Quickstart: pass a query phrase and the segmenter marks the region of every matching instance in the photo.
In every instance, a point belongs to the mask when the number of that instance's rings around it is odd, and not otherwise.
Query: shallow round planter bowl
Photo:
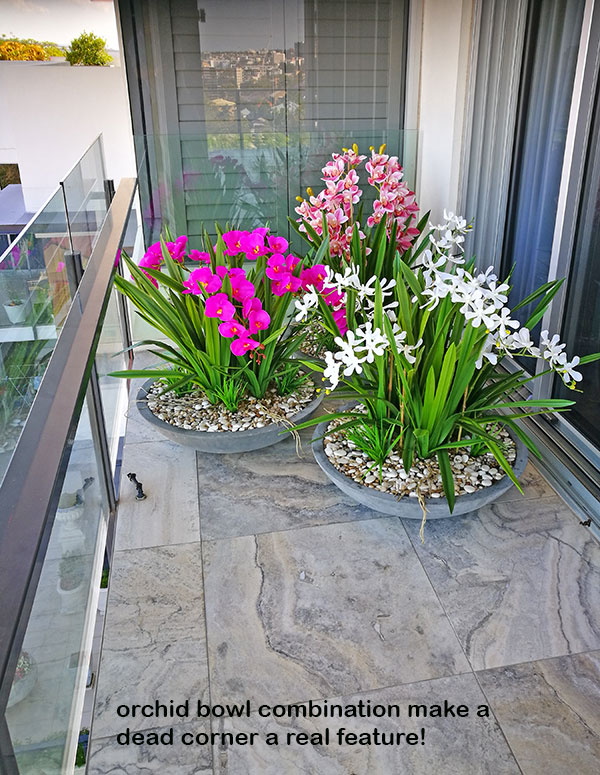
[[[371,509],[389,515],[410,519],[422,520],[423,514],[417,499],[405,496],[399,499],[390,493],[380,491],[358,483],[345,475],[332,465],[324,451],[323,437],[326,432],[329,422],[323,422],[316,426],[313,436],[313,453],[318,464],[325,474],[337,487],[354,500]],[[514,484],[507,475],[488,487],[456,497],[454,509],[451,514],[446,498],[425,498],[428,520],[452,517],[472,512],[494,501]],[[525,468],[528,457],[527,449],[520,440],[509,431],[511,437],[516,444],[516,458],[513,465],[513,470],[517,478],[521,476]]]
[[[240,431],[200,431],[183,429],[161,420],[147,407],[147,393],[156,380],[149,379],[142,386],[138,392],[136,402],[137,407],[141,415],[162,434],[170,440],[182,445],[204,452],[214,454],[227,454],[252,451],[264,448],[275,444],[289,437],[289,433],[281,433],[286,430],[287,426],[281,423],[274,423],[263,427]],[[289,419],[294,424],[302,422],[311,416],[323,400],[324,392],[321,392],[307,405]]]

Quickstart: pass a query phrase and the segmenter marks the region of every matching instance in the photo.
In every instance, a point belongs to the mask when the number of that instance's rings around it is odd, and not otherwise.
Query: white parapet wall
[[[120,66],[106,67],[71,66],[63,62],[18,62],[0,61],[0,163],[18,163],[27,210],[36,211],[48,192],[54,189],[99,134],[103,135],[107,177],[114,179],[116,185],[121,177],[134,176],[136,168],[128,97],[124,70]]]

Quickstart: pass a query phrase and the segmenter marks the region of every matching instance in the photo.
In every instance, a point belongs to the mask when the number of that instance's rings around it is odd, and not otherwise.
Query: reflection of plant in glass
[[[49,340],[39,339],[14,342],[8,342],[0,344],[0,452],[5,452],[13,449],[30,407],[34,395],[51,353]],[[34,296],[34,303],[26,321],[31,326],[41,325],[51,320],[51,302],[41,288]]]
[[[68,552],[63,557],[60,563],[59,568],[60,588],[65,591],[73,590],[78,588],[84,580],[85,572],[85,565],[83,557],[73,552]]]
[[[14,681],[17,682],[26,677],[26,675],[30,673],[34,666],[34,661],[27,651],[22,651],[19,657],[16,668]]]

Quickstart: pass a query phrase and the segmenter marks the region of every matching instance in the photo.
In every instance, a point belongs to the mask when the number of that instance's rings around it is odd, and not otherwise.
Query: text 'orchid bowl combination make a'
[[[492,267],[482,271],[464,257],[463,242],[470,227],[463,218],[445,213],[445,223],[433,227],[427,214],[417,223],[415,196],[403,181],[398,158],[373,150],[365,166],[369,184],[378,190],[372,213],[362,227],[357,168],[366,160],[355,147],[335,155],[323,170],[324,191],[301,202],[297,229],[319,252],[323,245],[324,280],[296,300],[297,320],[323,329],[323,341],[330,344],[320,359],[305,360],[347,404],[319,418],[306,421],[302,426],[317,425],[312,444],[317,463],[336,486],[363,504],[383,513],[421,519],[421,538],[427,516],[435,518],[471,512],[491,502],[515,483],[525,468],[528,451],[539,454],[521,422],[534,414],[565,411],[573,401],[530,397],[530,381],[554,371],[574,390],[582,378],[577,367],[600,357],[596,354],[569,360],[558,337],[543,330],[536,344],[532,335],[563,281],[549,282],[509,308],[510,279],[499,281]],[[544,367],[524,372],[514,359],[511,371],[499,367],[503,359],[518,356],[540,360]]]
[[[311,416],[324,395],[295,355],[305,334],[303,326],[291,328],[295,297],[311,287],[313,269],[304,267],[301,259],[288,252],[288,241],[260,227],[252,232],[217,228],[216,244],[205,233],[203,250],[188,249],[186,236],[162,239],[150,247],[138,265],[124,255],[132,279],[116,278],[117,288],[131,300],[139,315],[165,338],[135,343],[148,348],[161,360],[161,368],[113,372],[113,376],[147,378],[135,401],[141,414],[168,438],[201,451],[212,453],[245,452],[269,446],[288,437],[284,430]]]

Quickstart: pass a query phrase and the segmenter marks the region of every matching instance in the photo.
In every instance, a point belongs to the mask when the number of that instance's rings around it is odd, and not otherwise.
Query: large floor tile
[[[127,410],[127,420],[125,440],[125,445],[164,440],[165,438],[155,426],[154,426],[142,416],[137,407],[137,399],[138,393],[145,381],[143,378],[132,380],[130,386]]]
[[[330,483],[314,460],[310,443],[312,428],[301,432],[302,450],[298,457],[294,440],[290,438],[268,448],[249,453],[225,455],[198,454],[198,471],[202,539],[217,539],[283,530],[294,528],[376,518],[382,515],[359,505]]]
[[[339,695],[469,671],[469,665],[397,518],[385,518],[203,543],[206,607],[212,702],[248,699],[258,702],[288,701]]]
[[[498,502],[517,501],[525,499],[537,499],[547,497],[553,497],[558,499],[559,497],[537,469],[529,462],[519,480],[522,489],[522,493],[514,486],[504,493],[498,498]]]
[[[600,647],[600,546],[578,523],[577,518],[557,499],[548,498],[495,504],[470,515],[427,523],[425,546],[419,542],[417,524],[404,520],[411,540],[474,668],[482,669],[580,652]]]
[[[161,641],[204,637],[204,615],[201,550],[199,542],[172,546],[130,550],[115,552],[111,569],[111,579],[103,646],[115,649],[137,648]]]
[[[593,775],[598,772],[600,761],[600,651],[490,670],[478,674],[479,680],[522,770],[525,775],[563,775],[570,772],[579,775]]]
[[[122,468],[121,491],[116,532],[115,548],[121,550],[199,541],[199,525],[195,452],[188,448],[164,440],[139,444],[127,444],[124,449]],[[127,479],[128,472],[135,472],[148,498],[142,501],[135,501],[136,489]]]
[[[196,639],[180,640],[173,642],[163,642],[136,649],[119,650],[104,647],[100,668],[94,718],[93,734],[95,738],[111,736],[128,727],[133,730],[147,729],[152,726],[153,718],[141,716],[125,717],[116,713],[119,706],[136,704],[145,705],[157,702],[168,705],[171,699],[177,705],[186,700],[208,702],[208,678],[205,641]]]
[[[328,707],[335,705],[373,707],[399,706],[400,716],[396,717],[394,708],[391,716],[363,718],[261,718],[257,715],[231,722],[213,721],[213,730],[260,733],[252,746],[231,746],[214,750],[215,773],[219,775],[303,775],[307,773],[322,775],[426,775],[441,773],[449,775],[518,775],[519,769],[494,717],[477,717],[477,707],[486,703],[473,674],[440,679],[328,700]],[[469,706],[469,717],[455,718],[408,718],[408,704],[443,704],[445,699],[454,706],[461,704]],[[394,740],[394,744],[364,745],[338,742],[337,731],[342,728],[348,733],[373,735],[375,729],[389,742]],[[301,744],[296,741],[296,733],[324,734],[328,728],[330,736],[329,744]],[[396,743],[395,733],[416,733],[418,741],[414,746],[403,741]],[[270,746],[265,743],[270,732],[278,735],[279,746]]]
[[[173,745],[119,745],[115,736],[104,738],[94,738],[91,743],[87,775],[213,775],[212,758],[210,746],[191,745],[183,745],[177,737],[187,732],[195,733],[208,731],[208,725],[202,722],[173,725]],[[153,731],[161,735],[169,732],[171,726],[161,726],[154,728],[147,728],[148,732]],[[124,723],[123,730],[128,725]]]

